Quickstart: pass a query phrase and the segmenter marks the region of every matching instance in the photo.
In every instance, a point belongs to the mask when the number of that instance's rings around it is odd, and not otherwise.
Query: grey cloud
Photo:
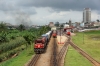
[[[11,0],[9,1],[5,0],[1,0],[0,3],[0,10],[3,11],[12,11],[17,9],[17,10],[19,9],[15,6],[17,6],[15,2]]]
[[[5,16],[8,15],[13,18],[10,18],[16,21],[13,21],[17,24],[24,24],[26,26],[31,25],[32,21],[30,19],[30,15],[33,15],[37,13],[35,9],[32,7],[24,7],[17,4],[22,1],[18,0],[8,0],[10,1],[6,0],[1,0],[0,3],[0,12],[4,13]],[[21,2],[24,3],[24,2],[25,1]],[[5,20],[6,20],[6,19],[5,18]]]
[[[57,12],[61,11],[65,11],[68,10],[66,11],[72,10],[79,11],[83,11],[83,9],[87,7],[91,8],[91,10],[100,10],[99,4],[100,2],[100,0],[9,0],[11,1],[5,0],[1,0],[0,3],[0,10],[5,11],[3,12],[8,12],[8,11],[12,12],[13,11],[20,10],[21,8],[21,10],[30,14],[35,14],[36,13],[35,9],[32,8],[31,10],[31,7],[49,7],[53,8],[53,10]]]
[[[11,1],[5,0],[1,0],[0,3],[0,11],[2,11],[7,14],[13,14],[19,11],[32,15],[32,14],[36,14],[36,10],[35,9],[31,7],[26,7],[20,6],[17,4],[21,1],[19,0],[9,0]]]
[[[100,0],[27,0],[29,1],[26,0],[22,0],[22,2],[24,1],[24,3],[22,3],[20,1],[19,5],[27,7],[32,7],[30,6],[39,7],[50,7],[56,10],[56,11],[59,10],[68,10],[73,9],[71,10],[76,10],[80,11],[81,9],[81,12],[84,8],[88,7],[94,10],[100,10],[99,4],[100,2]]]
[[[98,11],[97,12],[100,16],[100,11]]]

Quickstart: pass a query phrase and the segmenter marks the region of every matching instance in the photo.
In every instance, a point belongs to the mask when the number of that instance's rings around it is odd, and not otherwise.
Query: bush
[[[8,43],[1,44],[0,47],[1,52],[0,53],[7,52],[5,51],[11,50],[22,45],[26,42],[23,38],[17,38],[17,39],[12,41]]]

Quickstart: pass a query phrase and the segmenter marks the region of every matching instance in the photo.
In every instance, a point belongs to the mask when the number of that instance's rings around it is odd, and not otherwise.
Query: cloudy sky
[[[77,21],[81,22],[83,18],[82,15],[83,17],[82,12],[83,14],[83,9],[89,7],[87,8],[91,8],[91,20],[94,21],[98,19],[99,18],[100,20],[100,9],[99,5],[100,7],[99,3],[100,5],[100,0],[0,0],[0,21],[9,22],[7,23],[15,24],[19,24],[23,23],[27,25],[28,24],[33,25],[31,24],[38,25],[42,25],[47,24],[52,21],[53,22],[57,22],[57,21],[61,23],[66,22],[68,22],[70,18],[73,21],[71,22],[75,22]]]

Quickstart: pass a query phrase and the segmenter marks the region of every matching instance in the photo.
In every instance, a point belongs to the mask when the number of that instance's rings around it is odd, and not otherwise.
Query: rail
[[[40,56],[40,54],[36,54],[27,66],[35,66]]]

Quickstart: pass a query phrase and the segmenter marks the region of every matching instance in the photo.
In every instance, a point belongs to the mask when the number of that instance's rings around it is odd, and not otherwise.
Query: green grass
[[[100,30],[92,30],[90,31],[86,31],[85,34],[100,34]]]
[[[34,54],[33,49],[32,47],[29,47],[23,51],[16,57],[8,60],[0,64],[0,66],[24,66],[25,64],[26,63],[31,59],[33,54]]]
[[[26,46],[24,45],[22,45],[12,50],[10,50],[1,54],[0,55],[0,60],[4,61],[10,58],[12,57],[10,56],[12,56],[16,53],[18,53],[22,51],[24,51],[22,50],[26,48]]]
[[[89,31],[81,33],[76,33],[76,35],[74,36],[72,36],[72,40],[77,46],[81,48],[96,60],[100,62],[100,29],[99,31],[95,30],[97,31],[91,30],[93,31]],[[70,46],[67,55],[66,53],[65,62],[65,66],[92,66],[92,64],[85,58],[81,55],[74,49],[71,47]]]
[[[65,62],[64,66],[92,66],[92,65],[88,60],[78,53],[75,49],[70,46],[67,53],[65,58]]]
[[[91,56],[95,59],[100,62],[100,31],[88,31],[90,32],[78,33],[77,32],[76,36],[73,36],[72,39],[75,44],[80,47],[85,51]]]

